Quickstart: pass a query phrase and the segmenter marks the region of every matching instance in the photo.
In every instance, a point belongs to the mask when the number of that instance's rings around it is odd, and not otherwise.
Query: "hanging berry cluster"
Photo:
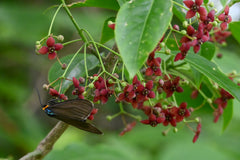
[[[201,131],[201,119],[198,117],[191,117],[192,113],[198,110],[208,103],[213,110],[214,122],[217,122],[227,105],[228,101],[234,98],[229,92],[218,86],[214,90],[216,96],[208,98],[201,89],[202,83],[199,87],[189,82],[188,78],[170,70],[174,68],[174,63],[184,62],[183,61],[192,48],[194,53],[198,53],[203,43],[208,42],[223,44],[226,43],[225,39],[232,34],[227,30],[228,26],[232,19],[229,13],[229,6],[226,6],[223,12],[217,15],[214,9],[209,11],[202,5],[203,0],[183,0],[184,5],[183,8],[187,9],[186,14],[186,19],[190,21],[184,21],[183,26],[186,30],[179,31],[179,25],[169,25],[170,32],[175,39],[177,45],[179,50],[178,54],[171,54],[171,50],[167,48],[166,43],[170,35],[163,36],[153,51],[149,53],[145,64],[133,78],[132,80],[128,78],[126,73],[119,53],[105,46],[104,48],[112,52],[113,55],[118,57],[111,67],[112,71],[106,71],[106,66],[109,62],[102,58],[98,50],[98,46],[103,47],[100,43],[93,42],[85,43],[81,49],[75,54],[78,55],[82,48],[86,57],[86,47],[93,48],[101,65],[97,74],[92,75],[88,75],[87,65],[85,60],[85,66],[86,72],[84,77],[77,75],[70,77],[64,77],[65,74],[53,81],[43,87],[49,90],[49,94],[63,100],[69,99],[61,90],[64,81],[72,82],[74,88],[71,94],[81,99],[88,99],[94,102],[103,104],[107,103],[110,97],[113,97],[120,107],[120,112],[115,115],[108,116],[109,121],[119,115],[129,116],[136,120],[128,123],[124,122],[126,127],[119,135],[123,135],[127,132],[131,131],[138,121],[142,124],[149,125],[153,127],[160,126],[167,126],[176,128],[179,125],[184,124],[194,132],[193,143],[197,140]],[[59,43],[55,43],[55,38],[62,42],[63,37],[50,34],[37,44],[38,52],[43,55],[48,53],[48,58],[51,60],[56,58],[63,69],[68,70],[71,62],[68,64],[62,63],[58,56],[58,52],[64,48],[62,47],[70,42],[63,44]],[[189,106],[186,101],[181,102],[177,101],[176,96],[184,93],[184,86],[189,86],[194,89],[190,95],[193,100],[197,98],[199,94],[204,98],[204,102],[199,106]],[[130,104],[134,109],[142,111],[142,115],[135,115],[124,110],[123,104]],[[99,109],[93,109],[88,119],[93,120],[95,115]],[[163,60],[161,54],[172,55],[167,61]],[[108,25],[113,31],[115,28],[115,23],[111,21]],[[196,130],[191,127],[190,123],[195,123]],[[60,86],[53,85],[58,81],[61,81]],[[41,45],[44,40],[46,40],[46,46]],[[177,34],[181,36],[179,40],[176,37]],[[163,132],[165,135],[169,129]],[[228,76],[233,80],[233,76]]]

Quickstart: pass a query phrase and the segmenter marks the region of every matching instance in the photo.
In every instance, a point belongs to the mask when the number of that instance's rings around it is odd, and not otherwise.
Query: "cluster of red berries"
[[[46,44],[48,46],[42,46],[38,51],[39,53],[43,55],[48,54],[48,58],[51,60],[56,58],[57,56],[57,51],[61,50],[63,47],[64,46],[60,43],[55,43],[55,41],[53,37],[51,36],[47,39]]]
[[[72,78],[73,84],[75,88],[72,92],[73,95],[77,95],[79,97],[77,98],[84,99],[83,92],[84,94],[85,89],[86,88],[82,86],[79,84],[83,84],[85,80],[83,79],[85,78],[80,77],[78,81],[75,77]]]
[[[66,100],[69,98],[66,96],[67,95],[61,94],[56,90],[52,88],[49,89],[49,94],[54,97],[58,98],[62,100]]]
[[[74,87],[72,94],[77,96],[81,99],[85,99],[84,94],[86,92],[86,88],[91,88],[94,94],[93,98],[93,102],[100,102],[104,104],[107,102],[110,96],[115,95],[116,99],[116,102],[126,102],[131,104],[134,109],[141,110],[148,118],[139,122],[154,127],[161,123],[165,126],[171,125],[171,126],[176,127],[178,123],[189,117],[194,109],[192,108],[187,108],[187,102],[182,102],[178,107],[176,103],[174,103],[167,101],[162,101],[162,99],[166,99],[173,96],[174,92],[183,93],[183,89],[181,86],[181,77],[164,73],[164,75],[161,70],[161,63],[162,59],[159,57],[155,57],[155,53],[161,49],[160,45],[164,38],[164,36],[159,42],[156,48],[150,53],[146,62],[146,70],[144,70],[145,80],[139,80],[140,77],[134,76],[132,83],[121,83],[123,87],[120,92],[116,90],[115,84],[119,83],[120,81],[112,83],[112,79],[106,79],[96,74],[92,76],[93,81],[84,87],[83,85],[86,80],[82,77],[78,79],[73,76],[72,80]],[[231,33],[227,31],[227,24],[231,22],[231,17],[229,14],[229,7],[226,5],[224,12],[218,16],[218,20],[221,21],[220,28],[214,27],[215,15],[214,9],[207,13],[207,10],[202,6],[203,0],[186,0],[182,2],[189,8],[186,14],[186,19],[193,18],[198,12],[199,16],[195,16],[199,27],[196,30],[192,25],[188,25],[186,31],[186,35],[182,37],[180,41],[181,45],[179,48],[180,52],[175,57],[174,61],[183,60],[192,46],[195,53],[198,53],[202,44],[208,41],[215,42],[222,44]],[[54,37],[50,36],[46,42],[46,46],[41,47],[38,51],[41,54],[48,54],[48,59],[53,59],[57,57],[57,52],[63,48],[63,44],[55,43]],[[214,122],[217,122],[227,104],[228,100],[233,99],[232,95],[223,89],[220,89],[220,97],[213,102],[218,106],[214,113]],[[53,96],[63,100],[67,100],[67,96],[58,92],[54,89],[50,88],[49,93]],[[197,128],[194,135],[193,142],[197,140],[201,131],[201,124],[199,119],[197,122]],[[136,124],[135,121],[125,126],[127,127],[119,134],[123,135],[131,130]],[[88,119],[93,120],[95,115],[98,111],[98,109],[93,109]],[[191,95],[192,98],[196,98],[198,94],[198,90],[194,90]],[[110,28],[115,29],[115,23],[110,23],[108,24]],[[174,25],[172,29],[179,30],[179,26]],[[213,35],[208,34],[213,30],[214,31]]]
[[[117,101],[124,101],[128,102],[132,104],[133,108],[140,108],[143,106],[144,102],[148,100],[149,98],[153,98],[155,97],[155,93],[152,91],[153,85],[153,81],[151,80],[147,82],[145,86],[138,80],[137,76],[134,76],[133,80],[131,85],[129,84],[124,88],[123,93],[120,93],[117,99]]]
[[[219,108],[215,109],[214,114],[214,122],[216,123],[221,115],[223,114],[223,109],[225,109],[227,105],[228,100],[234,99],[234,98],[230,93],[223,89],[220,89],[220,95],[222,95],[213,102],[219,106],[217,107]]]
[[[110,84],[108,80],[105,81],[102,77],[99,76],[97,80],[94,83],[95,90],[94,93],[95,96],[94,97],[93,102],[96,102],[101,101],[102,104],[105,104],[108,100],[108,98],[112,95],[114,91],[109,87],[111,87],[115,84]],[[94,77],[96,77],[99,75],[95,74]]]
[[[148,119],[146,120],[142,120],[141,123],[146,124],[148,124],[154,127],[158,124],[162,122],[164,126],[168,126],[170,124],[174,127],[176,127],[178,121],[179,122],[180,122],[185,118],[189,117],[191,114],[190,110],[187,109],[187,104],[186,102],[182,102],[179,107],[174,106],[172,107],[170,106],[163,109],[162,105],[159,103],[156,104],[153,108],[149,106],[146,106],[142,108],[146,115],[148,115]]]
[[[179,49],[180,51],[176,56],[174,60],[175,61],[183,60],[186,56],[190,48],[193,47],[193,49],[195,53],[199,52],[200,48],[202,44],[208,41],[215,41],[220,43],[224,42],[225,38],[230,35],[230,32],[226,32],[225,30],[227,29],[227,24],[231,22],[232,20],[231,16],[229,14],[229,8],[230,7],[226,6],[224,12],[218,16],[219,21],[223,21],[220,25],[220,29],[216,27],[213,28],[213,23],[215,19],[215,10],[211,10],[208,14],[206,9],[205,8],[201,6],[203,2],[203,0],[195,0],[195,3],[191,0],[186,0],[182,2],[189,8],[189,9],[187,13],[186,14],[186,18],[188,19],[193,17],[198,13],[200,14],[199,19],[197,16],[198,24],[198,28],[196,31],[192,25],[188,25],[187,30],[187,35],[182,37],[180,41],[181,45]],[[213,29],[216,33],[211,37],[210,38],[209,32]]]

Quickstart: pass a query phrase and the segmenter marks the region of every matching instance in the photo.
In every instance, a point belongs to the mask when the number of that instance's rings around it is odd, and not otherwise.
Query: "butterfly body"
[[[89,116],[90,115],[93,108],[93,104],[90,101],[82,99],[75,99],[58,102],[57,99],[53,99],[55,100],[50,100],[47,105],[43,105],[42,108],[48,116],[55,118],[69,124],[74,126],[82,130],[97,134],[104,134],[99,130],[95,127],[95,126],[90,123],[89,123],[86,121]]]

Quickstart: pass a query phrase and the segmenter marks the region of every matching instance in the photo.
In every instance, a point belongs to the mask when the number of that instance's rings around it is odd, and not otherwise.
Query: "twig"
[[[112,73],[112,71],[114,67],[114,66],[117,61],[119,57],[119,56],[116,55],[111,52],[110,51],[104,60],[103,61],[105,62],[103,62],[105,66],[106,71],[110,73]],[[118,50],[117,46],[115,43],[112,49],[113,51],[117,52]]]
[[[56,125],[43,140],[42,140],[34,151],[27,154],[21,158],[19,159],[22,160],[40,160],[47,154],[52,150],[53,146],[55,143],[57,141],[67,128],[68,126],[69,125],[61,121],[59,121]]]

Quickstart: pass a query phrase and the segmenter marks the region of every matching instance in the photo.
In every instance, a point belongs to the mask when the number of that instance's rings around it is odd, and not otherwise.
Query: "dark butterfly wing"
[[[82,99],[74,99],[72,100],[68,100],[61,102],[51,101],[50,100],[48,109],[52,111],[54,114],[54,116],[61,117],[70,117],[71,119],[80,120],[86,120],[87,118],[90,114],[93,108],[93,105],[90,101]]]
[[[78,128],[82,130],[97,134],[103,134],[102,132],[93,125],[89,123],[88,124],[85,120],[75,119],[70,118],[72,117],[59,116],[55,115],[57,116],[53,116],[53,117],[62,121]]]
[[[104,134],[99,130],[92,124],[86,122],[87,117],[89,116],[93,108],[93,104],[90,101],[82,99],[74,99],[72,100],[68,100],[61,102],[57,102],[57,100],[53,100],[49,101],[49,105],[47,108],[50,112],[51,110],[52,115],[48,115],[64,122],[74,126],[82,130],[97,134]]]

